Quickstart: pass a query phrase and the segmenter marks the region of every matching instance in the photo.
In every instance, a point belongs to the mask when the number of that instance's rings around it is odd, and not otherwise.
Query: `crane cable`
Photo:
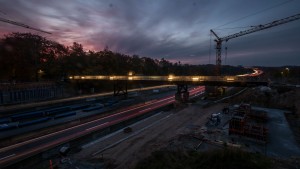
[[[51,33],[46,31],[33,27],[30,26],[19,22],[14,21],[10,19],[5,19],[7,18],[0,17],[0,22],[3,22],[18,26],[33,30],[44,33],[49,34],[53,34]],[[0,9],[0,14],[5,15],[6,17],[8,16],[7,13],[1,10]]]
[[[244,26],[242,27],[235,27],[221,28],[216,28],[213,30],[222,30],[235,29],[241,29],[246,28],[250,28],[253,26]]]
[[[277,4],[266,8],[258,11],[256,12],[245,16],[232,21],[226,23],[215,28],[213,29],[219,28],[226,25],[239,21],[252,16],[259,14],[271,9],[284,5],[293,1],[295,0],[288,0],[286,1],[285,1],[281,3],[279,3]]]
[[[228,50],[227,44],[227,40],[225,43],[225,66],[227,63],[227,48]]]
[[[0,21],[3,22],[18,26],[33,30],[49,34],[50,34],[52,33],[36,28],[32,27],[22,23],[17,22],[10,20],[0,17]]]
[[[212,33],[210,31],[210,40],[209,53],[209,64],[211,64],[211,47],[212,37]]]
[[[283,5],[291,2],[295,0],[288,0],[283,2],[282,2],[264,9],[251,14],[245,16],[232,21],[226,23],[215,28],[214,29],[224,30],[225,29],[233,29],[242,28],[246,28],[246,27],[242,27],[226,28],[220,28],[220,27],[236,22],[246,18],[249,17],[259,14],[266,11]],[[227,42],[226,40],[225,51],[225,65],[227,61]],[[246,26],[248,27],[250,26]],[[211,39],[210,42],[211,43]],[[211,46],[211,44],[209,45]],[[211,36],[211,33],[210,34]]]

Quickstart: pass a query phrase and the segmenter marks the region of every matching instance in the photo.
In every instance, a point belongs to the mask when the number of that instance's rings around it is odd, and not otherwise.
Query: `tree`
[[[110,51],[107,46],[103,51],[90,51],[86,52],[81,44],[75,42],[70,46],[66,47],[63,45],[40,36],[29,33],[10,33],[0,40],[0,79],[10,80],[27,81],[39,80],[42,77],[51,80],[57,80],[64,76],[75,75],[127,75],[129,71],[133,71],[135,74],[154,75],[167,75],[171,74],[180,75],[212,75],[214,71],[214,65],[195,65],[181,64],[180,62],[174,63],[168,61],[163,58],[160,60],[154,59],[147,57],[140,57],[137,55],[130,56]],[[233,75],[243,72],[248,72],[248,70],[241,67],[223,66],[223,70],[224,74]],[[291,69],[289,74],[291,77],[294,71]]]
[[[1,78],[4,79],[27,81],[34,80],[38,80],[38,73],[43,72],[48,75],[54,76],[50,73],[59,72],[56,62],[59,57],[65,54],[65,50],[64,46],[56,42],[48,40],[43,37],[29,33],[12,33],[7,35],[2,39],[0,49],[0,65],[2,68],[0,74]]]
[[[84,74],[86,67],[87,69],[88,63],[86,56],[86,52],[83,50],[83,46],[81,44],[74,42],[73,45],[68,48],[68,50],[67,55],[63,56],[62,61],[63,66],[64,64],[64,70],[63,70],[66,75],[77,75]]]

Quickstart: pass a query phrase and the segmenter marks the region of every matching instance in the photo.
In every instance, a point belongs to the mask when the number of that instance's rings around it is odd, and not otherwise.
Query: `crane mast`
[[[266,24],[254,26],[253,28],[246,30],[230,35],[223,37],[219,37],[211,28],[210,32],[217,38],[214,40],[216,43],[216,71],[217,75],[220,75],[221,73],[221,59],[222,43],[223,41],[227,41],[226,42],[231,39],[256,32],[270,28],[280,25],[290,22],[300,19],[300,13],[298,14],[274,21]]]

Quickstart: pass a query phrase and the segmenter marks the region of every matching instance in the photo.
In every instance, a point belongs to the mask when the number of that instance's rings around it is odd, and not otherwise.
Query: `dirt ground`
[[[205,109],[199,104],[188,105],[185,109],[178,110],[172,110],[169,112],[163,112],[153,117],[151,117],[136,125],[132,126],[134,132],[126,135],[124,132],[118,132],[105,138],[85,146],[83,146],[83,150],[71,157],[71,161],[76,161],[77,168],[88,168],[92,166],[89,159],[94,159],[93,162],[101,162],[103,158],[105,162],[113,163],[112,166],[122,169],[133,168],[139,160],[143,159],[148,156],[153,152],[167,146],[172,139],[188,132],[190,127],[194,126],[198,127],[203,125],[207,122],[207,118],[213,113],[218,112],[227,104],[218,104]],[[128,138],[122,142],[118,143],[121,138]],[[101,168],[100,164],[98,167]],[[109,146],[113,145],[113,147]]]
[[[258,91],[261,89],[249,89],[248,91],[237,97],[227,103],[219,103],[207,108],[203,108],[201,103],[197,102],[184,108],[174,109],[168,112],[161,112],[138,123],[131,126],[133,130],[131,133],[125,133],[121,130],[105,137],[83,146],[81,151],[69,157],[73,165],[66,165],[61,168],[83,168],[87,169],[98,168],[115,168],[122,169],[133,168],[138,162],[146,157],[150,156],[152,152],[164,149],[173,149],[181,146],[186,149],[197,149],[199,147],[198,151],[204,151],[224,147],[224,142],[216,142],[221,139],[217,136],[211,135],[216,138],[210,142],[203,142],[202,138],[198,138],[190,134],[191,129],[200,131],[205,129],[203,128],[208,120],[208,118],[212,113],[216,113],[221,111],[223,107],[233,103],[239,103],[242,101],[248,101],[257,105],[265,100],[273,99],[267,103],[269,108],[273,103],[271,102],[277,102],[280,106],[292,108],[295,107],[294,111],[287,111],[286,118],[297,140],[299,141],[300,126],[300,98],[300,90],[290,91],[280,93],[272,91]],[[275,166],[278,168],[293,168],[299,166],[299,158],[293,159],[280,159],[274,159]],[[217,129],[214,133],[222,133],[223,131]],[[234,145],[226,144],[226,146],[236,146]],[[271,98],[276,95],[276,98]]]
[[[248,90],[242,94],[229,100],[229,104],[234,104],[240,102],[238,101],[243,101],[246,103],[250,103],[253,105],[272,108],[276,108],[284,110],[287,110],[285,115],[297,142],[300,146],[300,88],[282,88],[272,89],[264,87],[261,87],[249,89]]]
[[[299,145],[300,145],[300,89],[297,89],[295,93],[296,98],[295,102],[295,106],[296,108],[295,112],[287,113],[286,114],[287,121],[288,121],[291,128],[294,134],[295,138]]]

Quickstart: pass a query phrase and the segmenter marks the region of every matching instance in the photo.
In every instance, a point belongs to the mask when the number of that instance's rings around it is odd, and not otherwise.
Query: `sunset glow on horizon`
[[[164,58],[170,61],[193,64],[215,64],[215,49],[214,36],[210,36],[209,29],[214,29],[221,37],[247,29],[254,25],[264,24],[299,13],[300,1],[292,1],[276,7],[282,0],[253,1],[245,2],[233,0],[225,1],[186,1],[182,0],[142,1],[133,0],[125,1],[118,0],[102,1],[82,1],[78,0],[74,1],[64,0],[60,1],[16,0],[0,1],[0,17],[2,17],[53,33],[50,35],[5,23],[0,21],[0,36],[15,32],[29,32],[34,33],[68,46],[76,42],[82,44],[85,50],[99,51],[107,47],[112,51],[131,55],[137,55],[159,59]],[[300,65],[299,57],[300,49],[300,20],[280,26],[235,39],[223,44],[228,47],[228,57],[225,64],[250,66],[255,65],[271,66],[290,65]],[[273,58],[272,62],[268,61]]]

